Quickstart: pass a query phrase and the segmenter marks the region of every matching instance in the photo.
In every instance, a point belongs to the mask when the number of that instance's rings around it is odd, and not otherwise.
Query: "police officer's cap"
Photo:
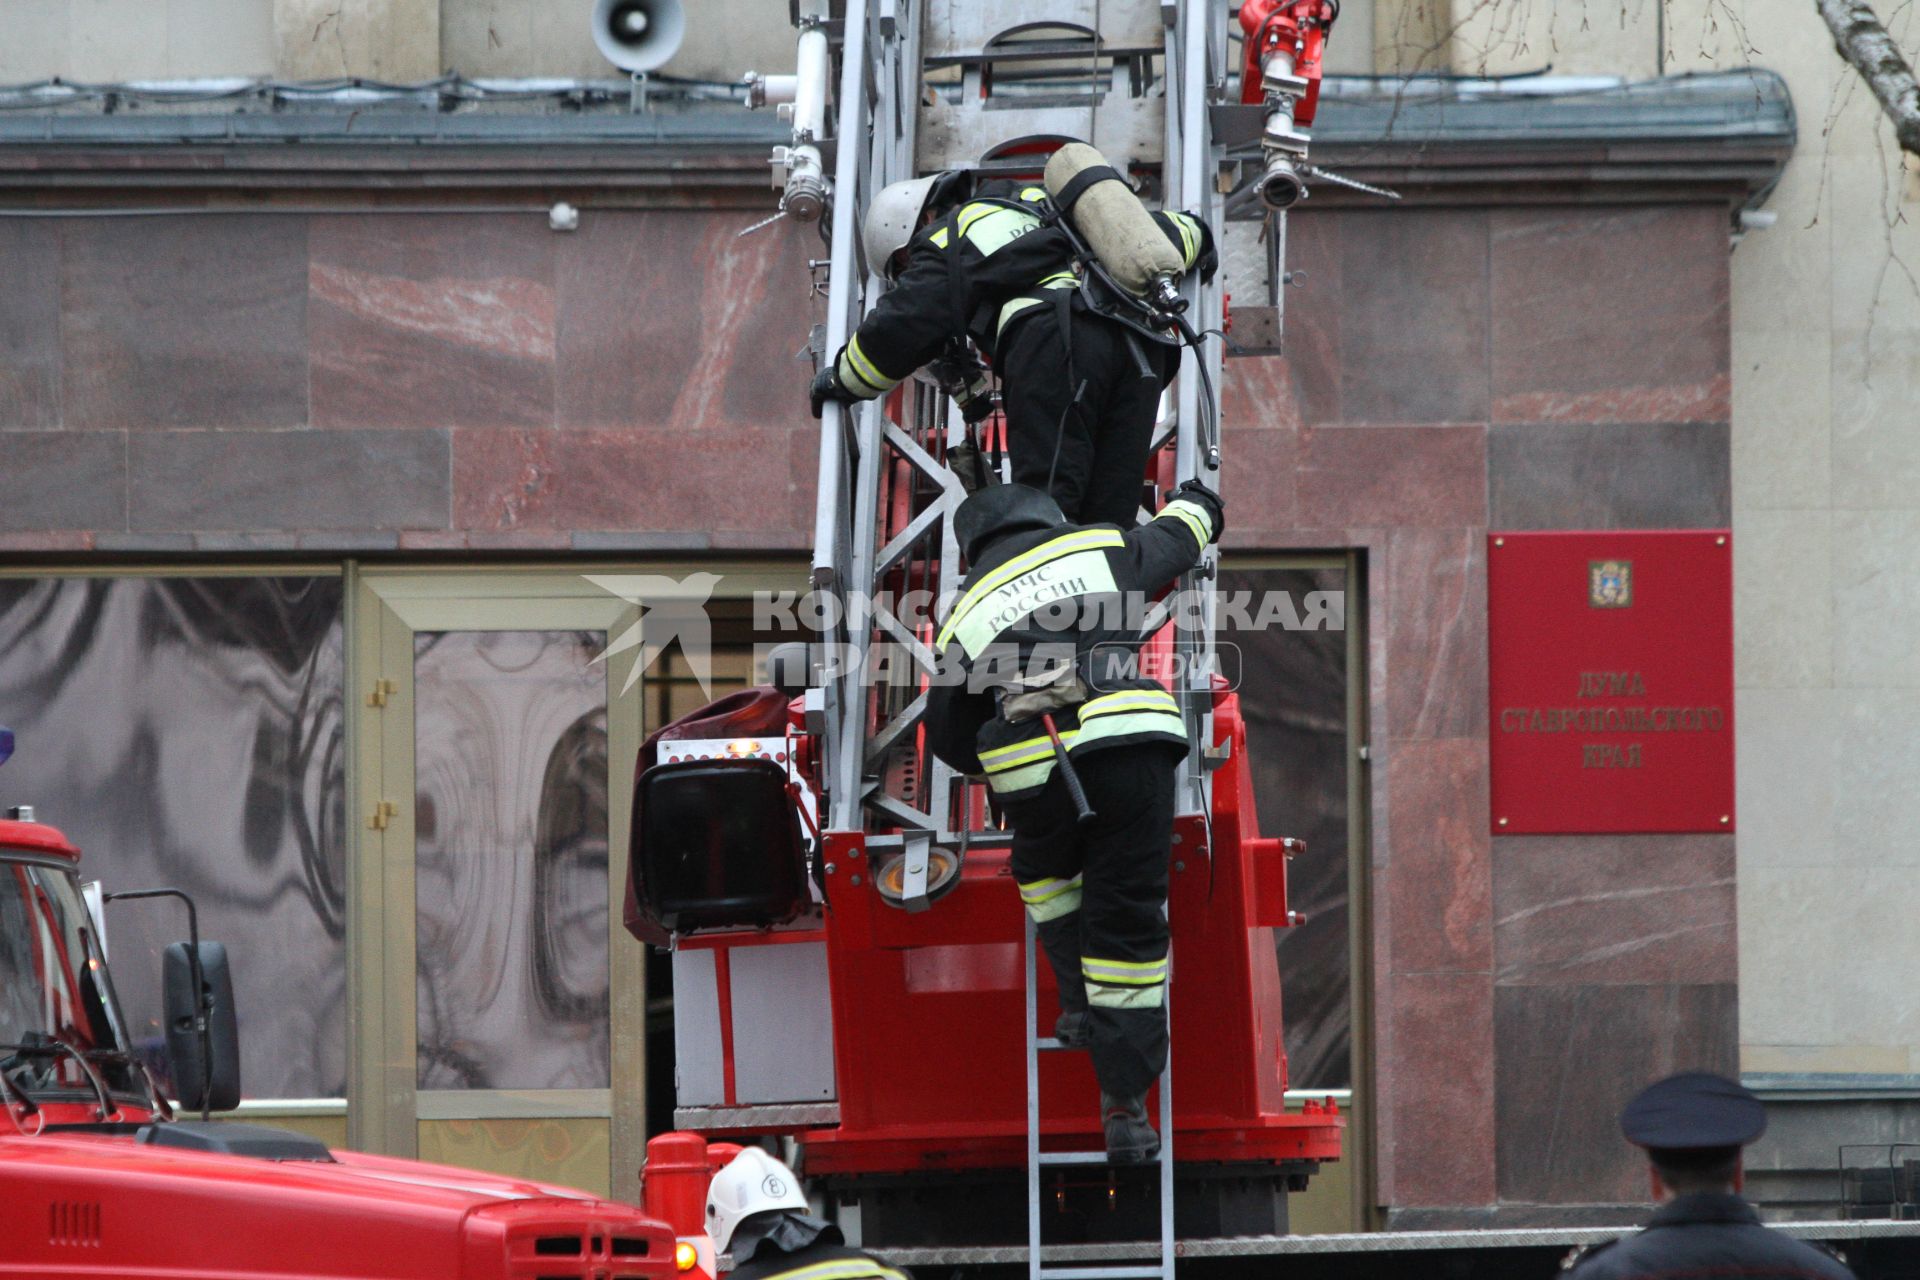
[[[1628,1104],[1621,1116],[1621,1131],[1630,1142],[1650,1150],[1683,1152],[1743,1147],[1761,1136],[1766,1126],[1765,1108],[1755,1095],[1738,1083],[1712,1073],[1690,1072],[1671,1076],[1647,1087]]]
[[[954,530],[969,560],[976,560],[982,551],[1001,538],[1021,531],[1049,529],[1065,522],[1065,517],[1056,501],[1044,491],[1022,484],[999,484],[986,487],[968,497],[957,509],[954,516]]]

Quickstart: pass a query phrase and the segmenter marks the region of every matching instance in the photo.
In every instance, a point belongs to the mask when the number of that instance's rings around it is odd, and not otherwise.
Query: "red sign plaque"
[[[1491,816],[1494,834],[1653,833],[1732,831],[1734,778],[1731,538],[1726,530],[1491,533],[1488,548]]]

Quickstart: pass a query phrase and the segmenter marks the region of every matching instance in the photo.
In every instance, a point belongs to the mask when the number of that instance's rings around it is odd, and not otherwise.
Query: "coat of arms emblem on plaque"
[[[1632,562],[1628,560],[1590,560],[1590,606],[1597,608],[1626,608],[1632,604]]]

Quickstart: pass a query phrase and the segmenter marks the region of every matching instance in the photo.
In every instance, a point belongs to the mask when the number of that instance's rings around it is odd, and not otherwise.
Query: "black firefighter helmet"
[[[1025,531],[1049,529],[1067,522],[1064,514],[1055,500],[1045,492],[1030,486],[1015,483],[991,485],[971,495],[957,509],[954,516],[954,530],[970,563],[976,561],[986,549],[1006,536]]]

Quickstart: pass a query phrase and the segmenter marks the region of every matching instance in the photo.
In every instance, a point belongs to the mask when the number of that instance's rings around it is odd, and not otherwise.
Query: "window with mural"
[[[0,805],[29,805],[82,849],[82,875],[115,890],[169,886],[188,891],[198,904],[202,937],[226,943],[235,978],[245,1096],[266,1099],[343,1097],[347,1078],[342,583],[335,577],[75,577],[0,579],[0,722],[16,731],[17,753],[0,770]],[[186,935],[184,912],[175,902],[110,904],[107,933],[115,979],[136,1046],[160,1064],[160,951]]]

